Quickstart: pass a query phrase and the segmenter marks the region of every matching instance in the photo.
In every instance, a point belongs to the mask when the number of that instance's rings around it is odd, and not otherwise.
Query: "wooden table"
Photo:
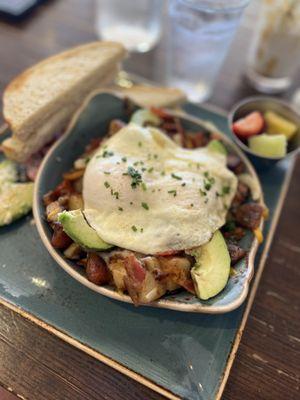
[[[269,252],[265,269],[223,397],[227,400],[276,399],[289,400],[299,398],[300,348],[299,296],[300,220],[300,158],[297,159],[291,183],[272,246]],[[74,348],[51,334],[2,306],[0,310],[0,383],[4,389],[0,389],[0,400],[15,400],[15,395],[30,400],[91,400],[107,399],[140,400],[161,399],[161,396]],[[9,80],[25,68],[42,58],[76,44],[97,38],[93,29],[94,2],[90,0],[53,0],[40,7],[24,22],[18,24],[0,23],[0,93]],[[252,26],[255,22],[257,11],[252,7],[248,12],[218,80],[211,102],[226,109],[239,99],[254,93],[245,83],[242,72]],[[154,72],[159,70],[164,52],[160,48],[148,54],[135,56],[127,62],[127,69],[151,78],[155,78]]]

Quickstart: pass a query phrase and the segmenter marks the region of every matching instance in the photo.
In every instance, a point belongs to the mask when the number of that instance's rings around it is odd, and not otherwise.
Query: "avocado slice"
[[[0,202],[0,226],[8,225],[15,220],[25,215],[30,211],[32,207],[33,189],[33,183],[14,183],[6,182],[5,184],[1,183]]]
[[[133,113],[131,117],[130,122],[136,123],[137,125],[144,126],[146,122],[150,123],[156,126],[160,125],[161,121],[161,119],[155,114],[148,109],[139,109]]]
[[[226,286],[230,272],[230,257],[226,243],[220,231],[216,231],[210,241],[204,245],[186,252],[195,257],[196,262],[191,271],[191,275],[193,280],[197,296],[202,300],[206,300],[218,294]]]
[[[81,210],[77,209],[79,210],[64,211],[58,215],[58,221],[63,225],[63,229],[72,240],[76,243],[89,250],[105,250],[111,248],[113,246],[105,242],[100,238],[96,232],[87,222]]]
[[[1,192],[1,187],[3,183],[11,182],[16,182],[17,180],[18,175],[17,166],[13,161],[5,159],[1,162],[0,163],[0,190]]]
[[[226,156],[227,155],[227,151],[224,145],[219,140],[213,139],[208,143],[207,148],[208,149],[212,151],[217,152]]]

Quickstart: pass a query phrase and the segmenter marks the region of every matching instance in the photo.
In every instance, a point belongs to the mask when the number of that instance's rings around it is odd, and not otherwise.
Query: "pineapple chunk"
[[[264,134],[253,136],[253,137],[249,138],[248,143],[251,150],[255,153],[264,157],[281,158],[285,156],[287,152],[287,138],[284,134],[272,135]]]
[[[267,111],[264,115],[265,121],[267,125],[266,132],[267,133],[272,135],[275,134],[282,134],[286,136],[287,140],[290,140],[295,134],[298,128],[297,125],[277,114],[271,111]]]

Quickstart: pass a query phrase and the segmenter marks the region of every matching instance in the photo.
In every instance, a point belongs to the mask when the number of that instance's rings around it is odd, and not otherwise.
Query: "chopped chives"
[[[182,180],[182,177],[179,176],[173,173],[171,173],[171,177],[178,180]]]
[[[147,203],[143,202],[141,204],[144,209],[149,210],[149,207]]]

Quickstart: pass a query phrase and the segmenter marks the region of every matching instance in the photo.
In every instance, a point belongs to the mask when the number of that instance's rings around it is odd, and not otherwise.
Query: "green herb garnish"
[[[135,225],[134,225],[130,228],[135,232],[137,231],[137,229]]]
[[[142,183],[142,177],[138,170],[134,169],[133,167],[129,166],[127,170],[128,174],[132,179],[131,186],[133,189],[137,187],[138,185]]]
[[[222,194],[225,195],[229,194],[230,192],[230,186],[223,186],[222,189]]]
[[[142,201],[141,205],[144,209],[149,210],[149,207],[147,203],[143,202]]]
[[[105,181],[104,184],[105,187],[107,188],[111,187],[110,186],[109,182]]]
[[[178,180],[182,180],[182,177],[179,176],[173,173],[171,173],[171,177]]]
[[[105,158],[113,156],[114,154],[112,151],[104,150],[103,154],[102,152],[102,157]]]
[[[120,211],[123,211],[123,208],[122,207],[118,207],[119,212]]]
[[[174,198],[177,194],[177,191],[175,190],[169,190],[168,192],[169,194],[173,194]]]

